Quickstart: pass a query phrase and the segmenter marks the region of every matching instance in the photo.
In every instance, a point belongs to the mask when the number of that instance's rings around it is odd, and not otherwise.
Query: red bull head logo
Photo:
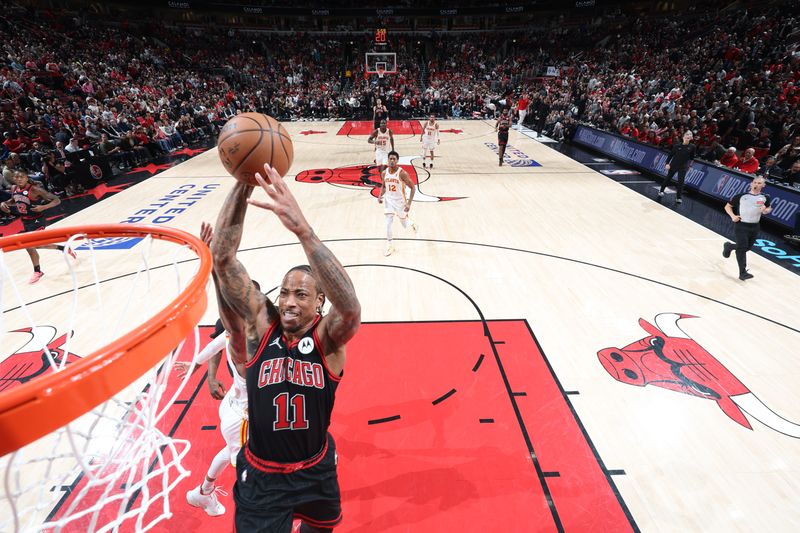
[[[333,169],[315,169],[302,171],[296,175],[296,181],[306,183],[329,183],[334,185],[355,187],[367,189],[373,197],[377,198],[380,194],[381,180],[379,167],[375,165],[355,165]],[[415,167],[411,162],[413,158],[409,156],[402,156],[399,161],[399,166],[406,171],[414,183],[416,188],[414,202],[435,202],[456,200],[464,197],[444,197],[428,195],[420,191],[419,186],[420,181]]]
[[[638,323],[649,335],[622,348],[606,348],[598,352],[598,358],[605,369],[613,378],[623,383],[642,387],[650,385],[714,401],[727,416],[748,429],[752,429],[746,414],[774,430],[796,438],[800,438],[800,426],[778,415],[761,402],[741,381],[678,326],[678,321],[685,318],[695,318],[690,315],[663,312],[655,317],[655,326],[641,318]]]
[[[7,390],[37,377],[52,367],[48,353],[56,365],[68,364],[79,359],[75,354],[68,353],[62,348],[71,334],[64,334],[56,338],[56,328],[49,326],[36,326],[38,327],[20,329],[13,332],[26,333],[30,335],[30,339],[14,353],[0,363],[0,392]]]

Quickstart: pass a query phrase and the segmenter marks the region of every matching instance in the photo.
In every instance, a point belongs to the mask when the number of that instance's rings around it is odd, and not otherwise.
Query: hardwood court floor
[[[396,147],[422,194],[410,214],[421,226],[417,235],[394,224],[396,253],[384,258],[384,221],[375,197],[371,150],[360,130],[332,122],[286,124],[295,145],[295,160],[287,180],[315,230],[348,269],[362,302],[364,327],[351,346],[331,431],[338,441],[345,521],[337,531],[435,531],[452,524],[466,531],[796,531],[800,524],[795,495],[800,491],[800,428],[788,421],[800,421],[800,362],[794,355],[800,345],[800,282],[796,275],[754,254],[747,254],[754,280],[739,282],[734,258],[723,260],[719,235],[512,130],[507,165],[498,167],[493,124],[477,121],[443,122],[434,171],[421,168],[421,145],[413,124],[394,123]],[[116,222],[164,223],[196,233],[202,220],[213,222],[231,183],[213,149],[70,217],[58,225]],[[250,207],[239,257],[263,288],[275,287],[288,267],[306,262],[295,240],[270,213]],[[196,483],[205,467],[201,462],[191,481],[180,486],[173,504],[181,519],[217,524],[230,520],[233,502],[225,497],[228,514],[217,520],[183,504],[183,492]],[[48,276],[24,294],[33,301],[60,292],[67,272],[42,253]],[[30,267],[24,252],[5,257],[10,269],[26,277]],[[196,456],[211,458],[223,441],[197,442]],[[217,311],[213,299],[202,324],[213,324]],[[215,409],[209,400],[208,406],[205,423],[214,423]],[[58,305],[52,305],[47,320],[58,321]],[[126,266],[113,264],[114,274]]]

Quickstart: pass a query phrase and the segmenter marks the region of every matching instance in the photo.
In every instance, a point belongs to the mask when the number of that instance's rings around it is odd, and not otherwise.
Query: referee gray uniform
[[[762,193],[747,192],[733,196],[729,202],[735,215],[740,216],[740,221],[734,223],[735,244],[727,242],[724,245],[723,254],[726,258],[730,256],[731,251],[735,249],[736,258],[739,268],[739,278],[743,280],[754,277],[746,271],[746,253],[754,244],[758,234],[760,221],[762,214],[762,207],[770,207],[770,197]]]

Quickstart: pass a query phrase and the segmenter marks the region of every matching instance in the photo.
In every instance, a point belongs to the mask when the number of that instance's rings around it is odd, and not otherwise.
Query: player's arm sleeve
[[[673,145],[668,155],[665,165],[667,164],[671,164],[676,152],[675,146]]]
[[[204,349],[197,353],[193,361],[196,365],[204,364],[215,355],[221,351],[225,346],[227,335],[225,334],[221,334],[207,344]]]

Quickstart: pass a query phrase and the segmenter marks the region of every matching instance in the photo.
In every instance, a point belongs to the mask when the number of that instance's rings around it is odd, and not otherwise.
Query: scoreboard
[[[388,33],[386,28],[382,27],[375,30],[374,39],[374,44],[377,46],[386,46],[388,43]]]

